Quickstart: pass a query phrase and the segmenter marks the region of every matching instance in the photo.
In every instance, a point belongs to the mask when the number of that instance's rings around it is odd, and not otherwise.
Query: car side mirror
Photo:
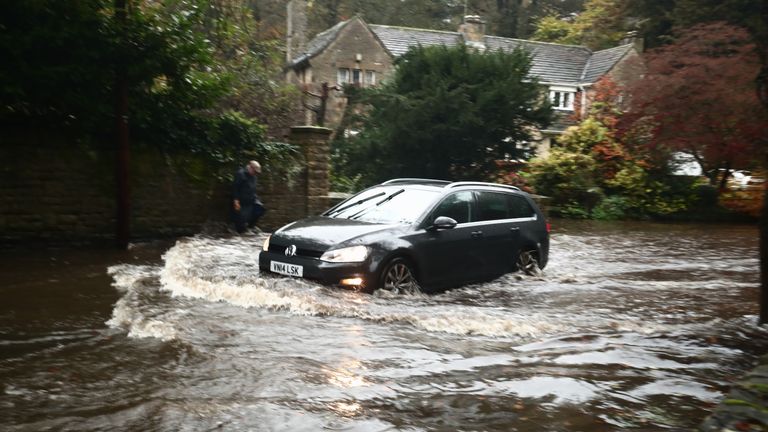
[[[457,222],[455,219],[445,216],[438,216],[434,221],[431,227],[430,226],[431,230],[441,230],[452,229],[457,226]]]

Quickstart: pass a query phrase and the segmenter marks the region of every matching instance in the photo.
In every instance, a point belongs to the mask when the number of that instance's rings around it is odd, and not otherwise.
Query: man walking
[[[233,217],[236,229],[238,233],[243,233],[248,228],[253,228],[260,217],[264,214],[266,210],[259,198],[256,191],[257,185],[257,176],[261,174],[261,165],[256,161],[249,161],[245,167],[239,169],[235,175],[233,186]]]

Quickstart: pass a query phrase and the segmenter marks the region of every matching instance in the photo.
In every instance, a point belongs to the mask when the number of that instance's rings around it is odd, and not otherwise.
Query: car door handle
[[[518,227],[510,227],[510,231],[513,232],[517,232],[521,229]]]
[[[481,231],[474,231],[476,232],[471,232],[471,237],[474,238],[478,238],[483,236],[483,232]]]

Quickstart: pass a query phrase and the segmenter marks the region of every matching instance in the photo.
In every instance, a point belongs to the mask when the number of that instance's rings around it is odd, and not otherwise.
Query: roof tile
[[[532,55],[531,75],[538,77],[542,83],[568,85],[592,84],[608,71],[632,48],[631,44],[594,52],[583,46],[566,45],[492,36],[484,36],[485,49],[509,51],[519,48],[526,50]],[[437,45],[454,46],[464,42],[461,33],[456,32],[367,24],[380,40],[389,52],[396,57],[403,55],[412,46],[433,46]],[[306,60],[310,59],[321,52],[334,41],[340,32],[350,20],[341,22],[319,34],[310,41],[305,52],[291,61],[288,66],[296,66]]]

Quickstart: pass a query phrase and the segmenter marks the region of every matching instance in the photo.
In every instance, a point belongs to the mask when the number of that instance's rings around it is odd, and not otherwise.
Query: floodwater
[[[756,227],[554,221],[550,264],[540,278],[509,275],[494,281],[428,296],[368,295],[325,287],[311,282],[259,275],[257,253],[264,236],[186,238],[174,243],[141,243],[126,252],[74,248],[0,251],[0,420],[7,431],[208,431],[641,431],[690,429],[699,424],[730,387],[768,347],[768,329],[757,327],[758,271],[758,239]]]

